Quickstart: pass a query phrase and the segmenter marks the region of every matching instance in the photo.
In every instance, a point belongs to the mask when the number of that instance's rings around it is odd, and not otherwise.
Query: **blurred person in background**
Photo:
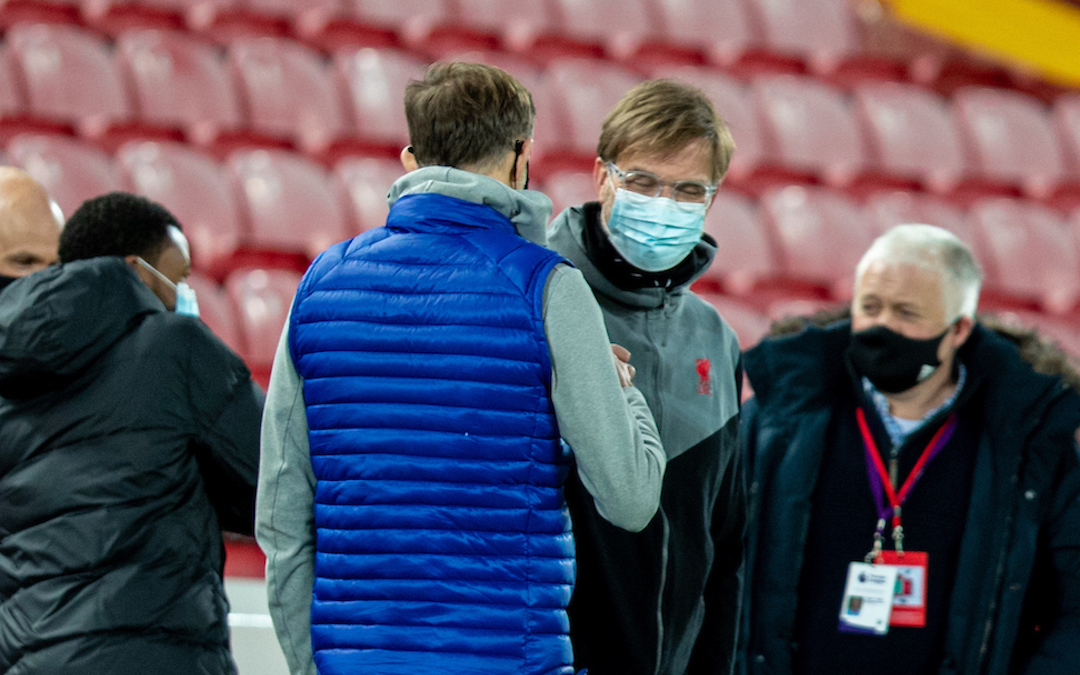
[[[578,583],[569,609],[576,665],[594,675],[641,675],[726,674],[731,672],[740,597],[746,502],[743,471],[737,450],[741,378],[740,353],[736,335],[711,306],[688,289],[712,262],[718,244],[703,231],[705,217],[735,149],[731,134],[704,93],[680,82],[656,79],[631,88],[603,122],[594,172],[598,201],[565,210],[552,224],[548,243],[580,269],[602,309],[610,340],[628,348],[637,370],[636,380],[655,417],[668,461],[659,511],[643,532],[631,533],[612,526],[596,508],[582,482],[572,478],[566,485],[577,545]]]
[[[878,238],[859,261],[849,319],[771,337],[745,353],[745,365],[756,395],[744,408],[746,451],[753,478],[745,628],[740,671],[754,675],[809,675],[870,672],[882,675],[1074,675],[1080,671],[1080,459],[1075,435],[1080,422],[1076,372],[1049,369],[1039,350],[1024,349],[974,319],[983,275],[968,248],[950,232],[927,225],[900,225]]]
[[[530,93],[507,73],[487,65],[442,62],[406,87],[405,106],[412,145],[401,153],[407,173],[392,186],[387,225],[331,248],[315,261],[300,285],[273,368],[264,423],[256,536],[267,555],[271,615],[293,674],[573,675],[566,609],[574,583],[574,545],[561,484],[575,468],[600,512],[619,528],[644,528],[657,509],[665,462],[654,421],[626,363],[613,356],[600,311],[580,273],[543,245],[552,202],[542,194],[521,189],[526,183],[535,110]]]
[[[10,284],[0,305],[0,671],[7,674],[92,675],[224,675],[236,672],[230,653],[223,571],[222,529],[252,535],[262,396],[242,362],[197,319],[193,294],[183,281],[190,269],[187,243],[175,218],[160,205],[130,194],[113,193],[87,201],[71,216],[58,243],[61,263]]]
[[[20,169],[8,166],[0,166],[0,291],[16,279],[40,270],[56,262],[58,258],[57,250],[63,219],[58,206],[50,200],[44,188],[27,173]]]

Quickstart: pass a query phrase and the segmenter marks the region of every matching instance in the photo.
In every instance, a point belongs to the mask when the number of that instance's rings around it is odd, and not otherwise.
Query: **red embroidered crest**
[[[698,394],[711,395],[710,375],[711,367],[711,362],[707,359],[696,359],[696,369],[699,376]]]

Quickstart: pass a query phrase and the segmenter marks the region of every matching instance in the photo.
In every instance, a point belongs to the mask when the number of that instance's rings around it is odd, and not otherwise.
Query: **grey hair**
[[[977,308],[983,276],[982,270],[970,250],[956,235],[942,228],[924,224],[902,224],[892,228],[877,238],[859,261],[854,275],[857,284],[871,262],[882,260],[887,262],[912,264],[928,269],[937,270],[941,275],[944,307],[950,322],[962,316],[974,319]]]

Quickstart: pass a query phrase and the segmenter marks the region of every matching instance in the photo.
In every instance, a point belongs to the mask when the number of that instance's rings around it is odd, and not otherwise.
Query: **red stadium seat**
[[[353,19],[361,25],[391,30],[395,32],[401,43],[432,58],[438,58],[449,52],[474,49],[484,50],[498,48],[499,38],[493,33],[480,30],[457,20],[454,3],[447,0],[345,0]],[[363,46],[392,46],[385,42],[381,44],[363,38],[354,43]]]
[[[274,356],[301,276],[298,272],[276,269],[247,269],[233,272],[225,281],[225,289],[237,310],[237,317],[241,335],[246,347],[245,360],[256,380],[265,387],[268,382]]]
[[[1064,160],[1059,141],[1044,104],[1017,92],[986,88],[964,88],[957,92],[953,99],[960,128],[974,162],[974,168],[989,179],[1021,186],[1027,194],[1038,199],[1047,199],[1066,176]]]
[[[22,23],[80,24],[81,20],[79,8],[79,0],[4,0],[0,5],[0,26],[5,28]]]
[[[207,8],[226,4],[228,0],[80,0],[82,15],[88,25],[107,34],[115,36],[127,31],[145,29],[174,30],[184,30],[186,26],[186,13],[199,4]]]
[[[745,296],[753,291],[757,282],[779,276],[779,270],[775,261],[768,235],[761,223],[755,204],[745,197],[728,191],[721,191],[706,216],[705,231],[715,239],[718,246],[716,256],[705,277],[720,283],[725,292],[731,295]]]
[[[300,254],[313,258],[330,246],[349,237],[354,230],[347,218],[344,197],[339,188],[319,165],[297,154],[276,150],[254,150],[234,152],[228,160],[228,166],[239,186],[241,202],[250,220],[249,243],[255,249]]]
[[[390,156],[396,157],[409,138],[403,103],[405,87],[410,80],[421,78],[427,67],[423,61],[405,52],[388,49],[365,48],[337,53],[334,59],[336,72],[344,83],[345,95],[351,105],[352,123],[361,138],[370,142],[376,150],[380,148]]]
[[[557,172],[547,177],[540,189],[552,199],[553,205],[553,217],[558,215],[567,208],[598,200],[598,193],[592,172],[576,171]]]
[[[868,199],[865,209],[869,224],[878,235],[896,225],[918,223],[930,224],[950,231],[971,247],[978,258],[978,240],[966,215],[958,206],[929,195],[919,193],[898,191],[889,193],[879,193]]]
[[[94,146],[66,137],[27,134],[17,136],[8,143],[7,148],[9,159],[13,164],[26,170],[44,186],[50,197],[57,202],[66,216],[70,216],[85,200],[124,188],[120,178],[109,156]]]
[[[759,44],[760,39],[742,0],[652,0],[658,14],[665,39],[672,42],[689,46],[701,51],[711,63],[726,67],[736,64],[742,56]]]
[[[1035,203],[998,197],[977,203],[970,210],[973,225],[985,256],[983,262],[986,272],[988,290],[1003,292],[1022,301],[1036,302],[1051,313],[1062,314],[1072,309],[1080,297],[1080,258],[1073,233],[1065,222],[1056,212]]]
[[[189,138],[201,144],[209,144],[224,130],[234,130],[241,126],[242,121],[239,103],[221,54],[217,48],[181,32],[151,30],[125,32],[117,38],[117,53],[132,82],[137,111],[142,119],[151,123],[182,128]]]
[[[954,188],[968,171],[961,138],[945,101],[932,92],[913,86],[895,83],[867,83],[855,89],[855,109],[867,131],[868,145],[872,160],[879,169],[902,176],[915,178],[936,192],[946,192]]]
[[[558,34],[558,26],[547,3],[538,1],[509,4],[502,0],[457,0],[457,19],[469,27],[499,36],[503,45],[512,52],[530,54],[538,45],[539,40]]]
[[[0,51],[0,119],[7,119],[22,115],[25,109],[25,105],[14,74],[10,57],[6,49]]]
[[[196,291],[202,321],[227,345],[243,358],[246,356],[246,348],[232,301],[215,281],[194,271],[187,279],[188,284]]]
[[[1080,176],[1080,94],[1074,93],[1057,98],[1054,107],[1054,115],[1060,137],[1063,141],[1063,147],[1067,169],[1073,178]],[[1080,206],[1079,203],[1072,206]]]
[[[555,15],[559,20],[561,34],[581,43],[600,45],[606,55],[639,68],[650,63],[674,62],[685,63],[704,63],[701,51],[666,38],[661,31],[656,17],[652,12],[653,0],[592,0],[588,3],[577,0],[553,0]],[[713,7],[712,12],[717,12],[720,8]]]
[[[826,288],[835,299],[845,300],[851,297],[854,270],[858,261],[874,239],[876,233],[865,223],[865,218],[858,206],[840,193],[816,187],[792,186],[771,191],[763,196],[761,204],[765,224],[770,227],[779,246],[781,268],[787,277]]]
[[[174,214],[181,223],[191,246],[193,268],[220,280],[228,271],[233,258],[244,238],[239,208],[227,172],[215,160],[184,145],[146,142],[125,144],[117,153],[117,162],[126,175],[131,190],[163,205]]]
[[[405,173],[399,160],[382,158],[367,158],[355,157],[344,159],[335,166],[334,175],[348,195],[357,232],[378,228],[385,224],[389,209],[387,198],[390,189],[394,182]]]
[[[766,45],[773,51],[805,57],[824,59],[834,59],[856,53],[860,49],[857,27],[848,3],[831,0],[745,0],[752,19],[758,20]]]
[[[252,125],[257,131],[289,138],[305,151],[317,153],[327,150],[334,140],[351,131],[336,78],[332,74],[329,66],[318,53],[294,41],[265,37],[261,38],[238,38],[229,48],[229,61],[237,76]]]
[[[113,61],[109,46],[103,39],[87,31],[73,26],[38,24],[26,24],[13,27],[8,32],[8,44],[27,89],[29,111],[36,116],[66,122],[77,126],[83,134],[98,137],[104,135],[111,126],[130,120],[133,113],[120,74]]]
[[[810,78],[783,75],[758,78],[751,84],[761,116],[769,153],[783,165],[792,169],[822,176],[828,183],[842,185],[852,182],[866,167],[866,157],[862,139],[851,109],[842,94],[824,83]]]
[[[752,307],[736,299],[719,294],[706,292],[696,292],[702,299],[711,304],[732,328],[738,337],[740,346],[744,351],[757,344],[769,331],[770,321],[768,317]]]
[[[546,97],[536,113],[552,116],[564,132],[556,138],[538,140],[537,151],[543,153],[544,171],[555,170],[554,166],[549,169],[548,164],[557,164],[557,168],[572,168],[591,171],[603,120],[626,92],[640,81],[640,77],[625,69],[605,62],[582,59],[564,59],[552,62],[546,70]]]
[[[4,142],[21,133],[40,133],[69,134],[73,131],[68,123],[54,122],[35,117],[27,108],[22,89],[7,48],[4,46],[0,48],[0,142]]]

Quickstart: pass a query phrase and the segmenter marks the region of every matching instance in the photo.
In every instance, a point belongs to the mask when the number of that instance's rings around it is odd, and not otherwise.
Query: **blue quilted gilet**
[[[517,235],[510,220],[488,207],[436,194],[402,196],[393,206],[386,226],[329,249],[311,266],[296,296],[289,333],[292,358],[302,379],[315,477],[316,577],[311,611],[313,656],[322,675],[573,674],[566,611],[574,580],[574,546],[562,490],[570,459],[561,447],[550,394],[551,363],[542,320],[542,299],[546,278],[562,257]]]

